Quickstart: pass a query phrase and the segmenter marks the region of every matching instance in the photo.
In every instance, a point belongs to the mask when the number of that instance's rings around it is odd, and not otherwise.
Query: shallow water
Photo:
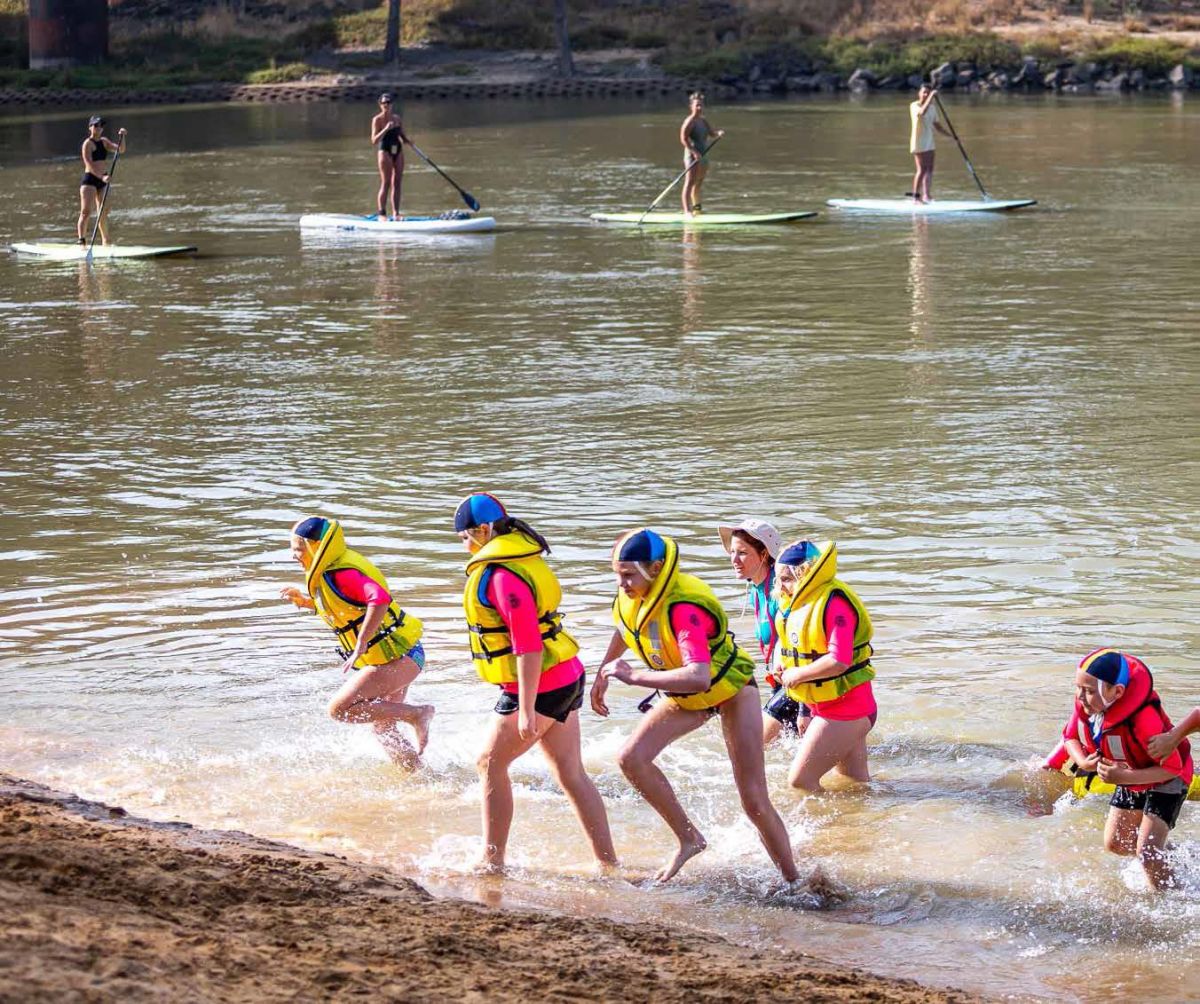
[[[6,686],[0,757],[5,769],[156,815],[248,830],[398,865],[442,893],[677,924],[987,993],[1094,1000],[1185,998],[1200,954],[1200,805],[1187,804],[1175,837],[1186,889],[1157,898],[1146,893],[1137,868],[1102,853],[1103,799],[1037,812],[1019,769],[1052,746],[1070,705],[1073,661],[1101,643],[1123,646],[1147,659],[1174,717],[1200,701],[1200,670],[1195,668],[1200,306],[1193,238],[1200,224],[1200,106],[1189,99],[1069,100],[987,98],[947,105],[993,194],[1040,199],[1037,209],[995,218],[909,220],[835,215],[783,229],[637,233],[589,225],[587,211],[644,206],[676,171],[674,106],[613,102],[412,106],[406,119],[419,144],[499,217],[499,232],[445,239],[301,239],[299,213],[371,211],[374,187],[363,105],[143,109],[111,114],[132,136],[113,191],[113,228],[120,241],[200,244],[199,259],[80,267],[0,258],[0,479],[0,667]],[[494,698],[472,675],[460,625],[461,552],[449,524],[458,497],[486,485],[551,538],[573,628],[594,667],[609,631],[607,548],[619,529],[647,522],[678,537],[689,568],[715,584],[735,615],[742,605],[714,531],[718,520],[748,511],[773,518],[786,534],[838,538],[844,576],[864,594],[877,625],[879,725],[872,735],[873,786],[799,801],[786,786],[787,749],[768,754],[769,781],[802,860],[820,863],[846,895],[841,903],[772,896],[773,871],[738,808],[716,728],[683,739],[662,760],[712,845],[664,891],[588,879],[588,851],[538,755],[519,761],[511,880],[467,877],[479,841],[474,756]],[[286,553],[286,526],[309,511],[335,513],[426,625],[429,665],[413,694],[439,706],[426,772],[402,777],[363,731],[326,720],[323,705],[339,682],[327,635],[275,598],[298,575]],[[713,107],[709,118],[729,131],[704,193],[709,209],[819,209],[825,197],[899,194],[909,181],[903,104],[878,97]],[[0,241],[71,234],[79,114],[0,118]],[[608,722],[584,713],[585,759],[607,799],[619,850],[638,877],[667,854],[669,833],[625,784],[613,761],[637,714],[628,690]],[[457,198],[430,172],[413,168],[405,187],[410,210],[453,209]],[[937,191],[969,196],[969,179],[943,143]]]

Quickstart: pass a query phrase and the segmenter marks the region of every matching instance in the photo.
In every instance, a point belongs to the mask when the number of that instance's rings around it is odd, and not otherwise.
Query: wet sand
[[[501,909],[432,897],[416,883],[387,870],[238,833],[149,821],[0,773],[0,1001],[99,1000],[304,1000],[355,995],[406,1001],[588,1000],[666,1002],[800,999],[846,1002],[968,1002],[976,997],[838,967],[797,954],[768,953],[659,926]]]

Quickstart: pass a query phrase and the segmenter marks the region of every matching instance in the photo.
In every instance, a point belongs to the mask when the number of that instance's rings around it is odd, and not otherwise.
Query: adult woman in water
[[[768,522],[754,518],[747,518],[735,525],[719,525],[718,532],[737,577],[747,583],[748,598],[752,602],[757,638],[766,671],[765,677],[773,692],[764,709],[763,728],[763,747],[773,743],[785,729],[793,735],[803,735],[811,716],[811,711],[804,705],[790,698],[783,687],[778,670],[779,652],[777,626],[778,598],[776,587],[775,562],[782,548],[782,539],[776,528]]]
[[[379,111],[371,120],[371,141],[377,151],[377,159],[380,177],[380,187],[377,197],[377,211],[379,218],[396,219],[400,216],[402,180],[405,163],[402,145],[409,140],[404,131],[400,116],[393,111],[393,96],[385,92],[379,96]],[[391,214],[388,213],[390,191]]]
[[[925,83],[919,90],[917,99],[910,103],[910,118],[911,122],[910,149],[915,161],[915,173],[912,185],[912,196],[924,204],[932,201],[931,190],[935,156],[934,130],[946,136],[951,135],[941,123],[936,102],[938,90]]]
[[[291,556],[305,569],[305,592],[291,586],[281,589],[281,597],[302,609],[314,610],[336,635],[344,674],[353,672],[329,703],[329,714],[338,721],[370,724],[390,757],[401,766],[415,767],[427,743],[434,706],[406,704],[407,690],[424,667],[425,655],[421,642],[422,626],[418,619],[402,610],[391,596],[384,576],[367,558],[347,547],[340,522],[318,516],[299,521],[292,529],[290,541]],[[412,726],[417,741],[414,749],[395,728],[400,721]]]
[[[688,216],[701,212],[701,188],[709,167],[706,152],[715,140],[725,134],[723,130],[714,131],[704,116],[704,93],[695,91],[689,96],[690,110],[681,127],[680,140],[684,150],[684,167],[689,169],[684,179],[682,194],[683,213]]]
[[[873,624],[858,594],[837,578],[837,545],[831,541],[820,547],[805,539],[786,548],[776,562],[780,596],[779,625],[782,681],[789,697],[810,707],[813,718],[803,737],[788,776],[793,787],[813,792],[822,792],[820,780],[831,768],[858,782],[870,781],[866,737],[876,722],[877,712],[871,681],[876,674],[871,662]]]
[[[768,798],[762,738],[762,715],[751,658],[736,645],[720,602],[710,588],[699,579],[680,572],[677,543],[647,528],[623,533],[614,546],[611,563],[619,589],[612,609],[616,628],[590,695],[594,711],[605,717],[609,712],[605,697],[610,678],[638,687],[666,692],[667,699],[651,706],[619,753],[618,762],[626,777],[667,823],[678,841],[678,848],[656,877],[658,882],[670,880],[688,860],[706,849],[706,840],[681,805],[668,779],[654,761],[667,746],[719,716],[742,807],[757,829],[767,853],[789,883],[799,877],[785,825]],[[647,668],[635,668],[619,657],[632,647]]]
[[[109,174],[103,165],[109,152],[125,154],[127,130],[123,127],[117,130],[117,143],[102,135],[106,120],[99,116],[92,116],[88,122],[88,134],[81,147],[84,170],[80,183],[80,210],[77,222],[77,238],[80,245],[88,243],[87,225],[92,214],[98,214],[98,229],[103,245],[109,244],[105,223],[107,206],[100,212],[101,197],[108,184]]]
[[[480,678],[501,688],[494,717],[477,764],[482,784],[483,848],[478,868],[489,873],[503,871],[514,809],[509,767],[535,745],[540,745],[553,774],[572,805],[600,868],[609,869],[618,863],[603,802],[582,762],[579,714],[586,680],[576,640],[564,628],[558,607],[562,597],[560,584],[543,556],[551,551],[547,541],[525,521],[509,516],[501,503],[491,494],[476,492],[462,501],[455,512],[455,529],[471,556],[467,561],[464,605],[472,656]]]

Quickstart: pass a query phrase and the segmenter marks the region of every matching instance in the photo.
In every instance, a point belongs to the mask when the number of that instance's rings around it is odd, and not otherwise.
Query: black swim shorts
[[[1110,800],[1110,806],[1120,809],[1139,811],[1162,819],[1170,830],[1174,828],[1188,794],[1187,787],[1177,780],[1146,791],[1135,792],[1124,786],[1117,786]]]
[[[538,694],[535,700],[535,711],[539,714],[564,724],[571,713],[582,707],[586,676],[582,674],[576,681],[564,687]],[[496,713],[506,716],[518,711],[519,701],[518,694],[502,690],[494,709]]]

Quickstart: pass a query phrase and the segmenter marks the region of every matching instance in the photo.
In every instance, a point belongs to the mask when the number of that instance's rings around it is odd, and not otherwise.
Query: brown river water
[[[1007,96],[947,102],[952,117],[993,195],[1038,198],[1039,206],[1007,216],[921,220],[838,215],[825,197],[899,195],[910,180],[906,110],[899,99],[827,99],[711,107],[710,121],[728,131],[704,192],[709,210],[822,209],[818,219],[787,228],[638,232],[590,224],[588,211],[643,208],[678,169],[678,106],[630,102],[436,104],[405,109],[412,136],[499,219],[495,234],[403,239],[301,237],[301,212],[372,212],[375,186],[366,104],[128,109],[108,116],[131,133],[112,194],[112,232],[123,243],[197,243],[197,259],[81,265],[0,258],[0,671],[0,767],[158,817],[240,829],[396,865],[440,893],[637,920],[649,919],[991,994],[1071,1000],[1180,999],[1194,995],[1200,954],[1200,803],[1186,804],[1173,840],[1183,889],[1154,897],[1134,865],[1101,851],[1105,800],[1040,797],[1022,771],[1053,745],[1070,706],[1073,663],[1097,645],[1120,645],[1146,659],[1174,718],[1200,702],[1197,608],[1200,387],[1200,102],[1177,98],[1063,100]],[[477,746],[495,696],[473,676],[460,622],[461,551],[450,521],[458,498],[487,486],[549,537],[587,664],[597,665],[609,630],[607,548],[620,529],[647,523],[671,534],[736,617],[743,600],[715,534],[717,521],[749,511],[774,520],[786,534],[838,539],[843,576],[863,594],[875,621],[880,721],[871,738],[874,784],[800,800],[786,786],[787,748],[768,753],[768,779],[802,861],[821,863],[846,894],[830,904],[772,895],[773,870],[738,807],[717,728],[681,740],[662,759],[712,848],[664,890],[590,878],[588,850],[538,754],[520,760],[510,879],[471,878],[478,837]],[[327,634],[276,598],[298,575],[287,554],[286,527],[311,511],[341,516],[351,541],[384,568],[399,599],[426,621],[429,662],[412,695],[439,707],[425,772],[398,774],[364,730],[328,721],[323,706],[340,681]],[[72,235],[84,112],[0,117],[0,241]],[[636,719],[636,693],[619,687],[610,721],[583,713],[584,758],[607,800],[619,850],[635,874],[646,874],[669,850],[669,832],[622,779],[614,755]],[[410,211],[454,209],[458,198],[431,172],[413,163],[404,198]],[[952,146],[942,141],[936,193],[970,197],[971,184]]]

